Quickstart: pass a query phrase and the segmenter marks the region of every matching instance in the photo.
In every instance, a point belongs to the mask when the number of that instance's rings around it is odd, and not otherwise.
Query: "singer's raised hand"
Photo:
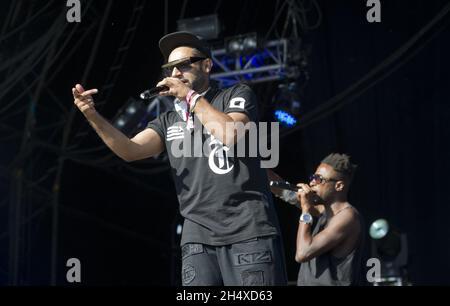
[[[96,113],[95,107],[94,100],[93,101],[92,95],[98,93],[98,90],[96,89],[85,90],[82,85],[78,84],[77,83],[73,89],[72,87],[72,91],[74,99],[74,103],[83,114],[87,117]]]

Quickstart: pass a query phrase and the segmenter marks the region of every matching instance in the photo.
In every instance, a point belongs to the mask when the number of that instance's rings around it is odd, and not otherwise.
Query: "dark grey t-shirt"
[[[362,218],[355,208],[350,207],[356,211],[361,225],[358,241],[354,250],[349,254],[342,258],[335,258],[330,251],[301,264],[298,276],[297,285],[300,286],[349,286],[360,285],[361,281],[362,255],[364,243],[364,223]],[[314,220],[312,235],[313,237],[316,235],[326,227],[327,219],[325,214],[322,214],[319,218]]]
[[[174,110],[163,114],[148,124],[148,127],[154,129],[163,139],[170,163],[180,206],[180,211],[185,220],[181,244],[189,243],[202,243],[212,245],[225,245],[260,236],[276,235],[280,233],[277,218],[268,184],[266,170],[260,167],[260,157],[231,157],[227,148],[212,135],[203,133],[204,128],[194,114],[194,127],[190,129],[181,115]],[[248,86],[240,84],[225,90],[212,88],[206,93],[205,97],[215,109],[225,113],[238,112],[247,114],[251,121],[258,123],[256,96]],[[181,155],[180,150],[188,148],[191,156]],[[201,157],[197,156],[200,151]]]

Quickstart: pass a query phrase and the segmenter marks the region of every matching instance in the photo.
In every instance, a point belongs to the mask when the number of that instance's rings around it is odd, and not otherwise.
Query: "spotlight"
[[[275,116],[277,120],[281,123],[285,124],[289,127],[293,127],[297,122],[297,120],[291,115],[287,112],[282,110],[276,110],[274,113]]]
[[[371,226],[370,229],[370,237],[377,240],[382,238],[386,236],[386,235],[389,231],[389,226],[388,222],[384,219],[379,219],[375,221],[374,221]]]
[[[287,84],[280,84],[276,93],[273,99],[273,104],[275,105],[274,114],[275,119],[284,125],[288,127],[292,127],[296,125],[298,121],[298,117],[300,113],[301,109],[301,103],[299,98],[298,87],[295,81]]]
[[[135,105],[131,105],[126,109],[126,113],[132,115],[135,113],[136,113],[137,110]]]
[[[246,34],[230,37],[224,39],[225,47],[227,53],[240,54],[247,53],[255,50],[259,48],[260,44],[256,33],[249,33]]]
[[[141,122],[146,118],[147,114],[147,108],[143,102],[137,100],[131,99],[125,104],[125,106],[120,109],[113,120],[113,125],[125,134],[129,136],[136,132],[139,127]]]
[[[406,234],[402,233],[391,225],[390,225],[386,219],[378,219],[371,224],[369,231],[370,236],[372,239],[372,257],[380,259],[381,269],[381,273],[380,278],[373,285],[394,285],[401,286],[405,284],[407,280],[407,273],[406,269],[408,252],[407,247],[407,241]]]
[[[245,50],[252,50],[257,49],[258,46],[257,39],[256,35],[253,36],[245,37],[242,43],[244,51]]]
[[[228,51],[232,53],[238,53],[243,51],[243,46],[239,41],[235,40],[232,40],[228,42],[227,47]]]
[[[177,21],[177,31],[187,31],[202,38],[203,39],[208,40],[217,39],[219,35],[221,30],[219,20],[217,14],[202,16],[197,17],[188,19],[181,19]]]

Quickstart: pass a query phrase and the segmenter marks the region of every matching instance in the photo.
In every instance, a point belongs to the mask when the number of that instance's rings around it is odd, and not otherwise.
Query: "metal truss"
[[[0,165],[0,180],[8,192],[0,196],[0,216],[7,216],[4,223],[0,222],[0,248],[8,251],[6,264],[0,263],[0,279],[6,279],[9,285],[31,285],[33,263],[29,260],[35,256],[34,240],[40,217],[51,218],[51,240],[49,282],[53,285],[57,284],[59,245],[59,214],[66,212],[84,219],[93,219],[65,206],[60,199],[66,160],[95,167],[113,175],[117,173],[116,169],[121,167],[120,177],[140,187],[156,192],[152,187],[142,183],[135,176],[164,171],[168,167],[155,168],[156,161],[147,160],[138,165],[125,165],[106,151],[105,147],[87,148],[81,144],[86,137],[87,124],[76,126],[76,110],[71,103],[64,105],[52,90],[52,81],[61,76],[61,72],[82,47],[88,45],[93,51],[88,59],[82,81],[86,80],[93,67],[106,22],[113,1],[108,1],[105,12],[97,12],[93,0],[84,2],[83,19],[91,21],[69,26],[65,21],[66,6],[56,5],[57,1],[53,0],[41,6],[35,2],[12,1],[0,30],[0,42],[13,46],[9,52],[0,51],[0,58],[9,58],[0,62],[0,72],[8,78],[0,78],[0,147],[3,153],[1,162],[6,161],[6,166]],[[272,81],[292,76],[295,72],[295,65],[290,65],[288,42],[284,39],[267,42],[263,48],[252,53],[238,56],[227,53],[224,49],[213,51],[214,70],[211,77],[226,87],[242,80],[252,83]],[[103,84],[104,97],[100,104],[104,104],[111,95],[144,12],[145,0],[135,0],[122,40]],[[104,224],[107,228],[136,236],[140,235],[112,224]],[[35,21],[46,21],[49,25],[41,35]],[[159,113],[159,102],[149,104],[147,111]]]
[[[99,13],[91,0],[85,3],[83,17],[92,21],[70,26],[65,21],[66,6],[55,6],[55,0],[43,7],[19,2],[10,4],[8,14],[2,24],[0,35],[0,41],[9,40],[11,47],[8,53],[0,53],[0,57],[5,54],[9,59],[0,63],[0,71],[5,71],[9,78],[0,78],[0,145],[2,156],[0,167],[0,180],[6,192],[0,196],[0,215],[4,217],[4,222],[0,222],[0,248],[6,250],[4,259],[0,263],[0,285],[29,285],[32,278],[32,259],[35,254],[35,233],[42,217],[51,218],[51,242],[49,274],[50,284],[55,285],[57,281],[59,216],[60,212],[67,213],[82,219],[91,219],[101,226],[154,243],[158,240],[146,237],[119,226],[98,220],[60,203],[61,181],[64,170],[64,162],[69,160],[101,169],[114,175],[111,165],[117,168],[123,165],[117,160],[94,163],[92,157],[101,155],[94,152],[88,157],[80,146],[80,139],[71,136],[79,134],[70,132],[73,128],[75,110],[60,102],[51,89],[51,83],[86,40],[95,35],[95,44],[99,45],[103,35],[102,27],[106,22],[112,3],[108,2],[107,9],[99,23]],[[145,0],[136,0],[121,42],[105,81],[105,98],[111,94],[144,11]],[[136,174],[135,169],[128,165],[121,172],[120,178],[153,192],[159,191],[144,184],[139,185],[138,175],[147,175],[152,171],[162,172],[164,167],[155,168],[155,163],[144,163],[140,164],[142,173]],[[39,21],[50,18],[46,15],[54,17],[54,23],[41,35],[33,31],[31,19]],[[88,62],[85,79],[94,63],[96,52],[92,52]],[[12,18],[16,12],[21,12],[28,19]],[[44,113],[47,120],[40,120]],[[159,242],[159,247],[166,247]]]
[[[97,106],[102,105],[107,101],[111,94],[124,63],[126,56],[135,36],[138,26],[144,11],[145,5],[146,0],[137,0],[132,11],[129,21],[126,28],[125,27],[124,35],[118,48],[114,59],[109,69],[108,75],[104,84],[102,87],[102,91],[103,95],[102,100],[97,102]]]
[[[297,73],[296,66],[289,66],[288,39],[280,39],[276,40],[268,41],[263,48],[245,54],[238,54],[228,53],[226,49],[217,49],[212,51],[213,69],[211,74],[211,78],[219,82],[221,87],[229,87],[238,82],[255,83],[274,81],[286,78],[295,77]]]

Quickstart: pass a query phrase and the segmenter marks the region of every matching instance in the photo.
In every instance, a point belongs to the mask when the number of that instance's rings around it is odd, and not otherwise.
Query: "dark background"
[[[82,285],[172,285],[178,280],[179,259],[174,230],[180,219],[174,187],[166,165],[156,159],[128,164],[111,155],[78,112],[72,110],[71,88],[78,82],[101,91],[96,101],[106,101],[99,111],[111,120],[127,99],[156,84],[162,59],[157,46],[160,36],[176,30],[176,20],[180,17],[183,1],[144,1],[143,14],[111,91],[103,89],[133,10],[138,1],[81,1],[83,14],[81,24],[65,23],[66,1],[5,1],[0,4],[2,26],[0,52],[0,132],[0,284],[45,285],[52,283],[65,285],[66,260],[74,256],[82,262]],[[359,209],[368,225],[377,218],[385,218],[408,235],[410,281],[415,285],[449,285],[450,232],[447,219],[450,212],[449,179],[450,99],[448,91],[450,83],[450,33],[448,14],[395,63],[403,62],[401,66],[389,65],[383,70],[393,69],[384,79],[372,77],[373,85],[340,108],[313,122],[308,122],[280,140],[281,157],[277,172],[291,182],[304,181],[325,155],[336,151],[350,154],[359,167],[350,196],[350,202]],[[352,85],[405,44],[446,6],[447,1],[382,1],[382,23],[368,23],[366,1],[317,1],[323,16],[319,27],[301,33],[304,43],[311,47],[307,68],[310,78],[305,88],[301,111],[306,115]],[[251,32],[266,35],[283,1],[186,1],[185,18],[217,13],[224,27],[221,37]],[[295,282],[298,268],[294,260],[296,230],[299,212],[293,207],[276,200],[285,246],[289,280]],[[271,120],[270,102],[276,87],[276,82],[253,86],[259,98],[261,118]],[[281,31],[286,15],[283,11],[275,30],[268,37],[274,40]],[[19,61],[12,60],[31,46],[31,52]],[[58,252],[52,254],[52,245],[56,240]],[[48,40],[32,44],[46,35]],[[56,264],[51,278],[52,258]],[[166,19],[164,3],[169,5]],[[60,34],[54,45],[52,38]],[[46,69],[45,58],[51,62]]]

